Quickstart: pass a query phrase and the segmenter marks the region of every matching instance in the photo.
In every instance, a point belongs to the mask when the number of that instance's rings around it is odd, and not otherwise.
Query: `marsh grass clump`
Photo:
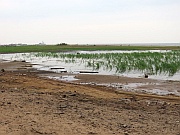
[[[180,71],[180,51],[167,51],[165,52],[142,52],[122,53],[99,53],[86,54],[76,53],[36,53],[35,56],[38,57],[49,57],[60,58],[67,62],[71,62],[75,63],[76,61],[80,61],[87,64],[86,65],[87,67],[91,67],[95,70],[97,70],[101,68],[111,71],[112,69],[116,71],[118,73],[123,73],[128,71],[132,71],[132,70],[144,72],[151,74],[162,74],[162,73],[170,75],[168,76],[173,76],[176,72]]]

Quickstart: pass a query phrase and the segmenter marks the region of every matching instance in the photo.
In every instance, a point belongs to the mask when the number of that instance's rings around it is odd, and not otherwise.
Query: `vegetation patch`
[[[95,46],[91,45],[68,45],[65,43],[60,43],[62,44],[54,45],[36,45],[18,46],[0,46],[0,53],[17,53],[34,52],[54,52],[71,51],[79,51],[81,50],[88,51],[107,50],[180,50],[180,46],[116,46],[98,45]]]
[[[152,52],[148,51],[150,52],[142,52],[122,53],[93,53],[89,54],[73,53],[54,53],[48,52],[50,53],[44,53],[44,52],[33,54],[37,57],[49,57],[60,58],[64,60],[64,61],[68,63],[72,63],[78,61],[85,63],[87,67],[91,67],[95,70],[102,68],[105,70],[116,70],[117,73],[123,73],[129,71],[141,71],[145,73],[152,74],[167,74],[170,76],[172,76],[179,71],[180,71],[180,51],[176,51],[156,52]]]

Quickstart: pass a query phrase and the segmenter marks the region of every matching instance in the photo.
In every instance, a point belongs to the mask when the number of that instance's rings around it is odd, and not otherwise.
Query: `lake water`
[[[14,54],[2,54],[0,55],[0,59],[2,59],[10,61],[15,61],[13,60],[20,61],[24,60],[33,64],[34,64],[33,67],[38,69],[39,70],[51,71],[54,72],[59,73],[66,72],[76,74],[83,72],[105,75],[128,76],[126,77],[136,77],[134,78],[142,77],[144,76],[144,72],[140,71],[126,71],[122,73],[117,73],[115,69],[113,68],[110,70],[104,69],[106,68],[101,67],[98,69],[94,69],[91,67],[87,66],[87,64],[86,62],[82,62],[82,60],[70,61],[72,60],[64,60],[63,58],[43,57],[36,57],[34,54],[36,53],[16,53]],[[166,75],[168,74],[153,75],[149,75],[149,78],[153,79],[166,80],[173,80],[180,81],[180,72],[178,72],[172,76]],[[85,54],[113,53],[123,53],[142,52],[150,52],[148,51],[77,51],[75,52],[65,52],[67,53],[71,53],[78,54],[76,53]],[[158,52],[160,53],[167,52],[169,51],[155,50],[150,51],[153,52]]]

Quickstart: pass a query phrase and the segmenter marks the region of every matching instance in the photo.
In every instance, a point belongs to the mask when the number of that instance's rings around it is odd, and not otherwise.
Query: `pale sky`
[[[19,43],[35,44],[43,41],[47,44],[54,44],[63,42],[73,44],[99,44],[130,43],[165,43],[180,42],[180,0],[0,0],[0,44]]]

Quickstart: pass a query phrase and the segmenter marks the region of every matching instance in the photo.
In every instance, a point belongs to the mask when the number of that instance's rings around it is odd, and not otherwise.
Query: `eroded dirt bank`
[[[87,86],[62,82],[45,78],[38,77],[36,73],[25,70],[21,71],[17,70],[13,72],[9,71],[1,72],[0,77],[0,135],[41,135],[39,134],[48,135],[89,135],[87,134],[108,135],[114,134],[121,135],[156,135],[154,134],[163,135],[180,135],[180,98],[172,95],[164,96],[160,96],[145,94],[137,94],[129,92],[117,92],[111,89],[105,87],[91,86]]]

